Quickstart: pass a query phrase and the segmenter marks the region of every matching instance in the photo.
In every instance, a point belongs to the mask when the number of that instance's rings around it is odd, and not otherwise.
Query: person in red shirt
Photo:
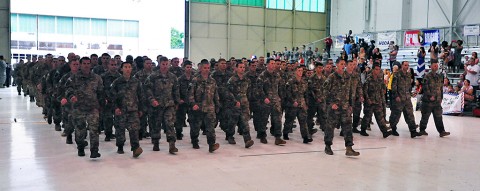
[[[332,41],[330,34],[324,41],[325,43],[325,47],[327,51],[328,55],[328,58],[330,58],[330,50],[333,43],[333,39]]]

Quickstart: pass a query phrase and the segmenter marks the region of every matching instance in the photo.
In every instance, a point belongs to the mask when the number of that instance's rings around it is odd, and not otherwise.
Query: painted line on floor
[[[322,150],[320,151],[300,151],[294,152],[276,153],[259,154],[249,155],[241,155],[238,157],[250,157],[263,156],[280,155],[295,154],[312,153],[321,152],[325,152]],[[355,150],[372,150],[385,149],[388,147],[374,147],[370,148],[355,148]],[[335,150],[331,150],[334,151],[343,151],[346,149],[337,149]]]

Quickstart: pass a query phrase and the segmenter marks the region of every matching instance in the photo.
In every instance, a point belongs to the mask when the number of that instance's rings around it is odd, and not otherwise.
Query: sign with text
[[[464,26],[464,36],[476,36],[480,35],[480,26],[478,25],[474,25],[472,26]]]
[[[439,30],[414,30],[412,31],[407,31],[405,32],[404,45],[409,47],[416,46],[420,46],[429,45],[433,42],[439,42],[440,40],[440,34]]]
[[[428,45],[429,45],[433,42],[436,42],[440,44],[440,31],[438,30],[423,30],[423,38],[424,40],[422,44],[423,46]]]
[[[346,37],[342,35],[338,35],[340,36],[336,36],[335,41],[335,47],[333,48],[340,49],[344,47],[344,42],[346,39]]]
[[[396,32],[388,32],[386,33],[378,33],[377,36],[377,44],[379,49],[387,49],[390,41],[396,41]]]
[[[444,93],[443,95],[443,99],[441,105],[443,109],[443,114],[452,114],[461,113],[463,112],[464,104],[464,93],[457,94],[455,93]]]

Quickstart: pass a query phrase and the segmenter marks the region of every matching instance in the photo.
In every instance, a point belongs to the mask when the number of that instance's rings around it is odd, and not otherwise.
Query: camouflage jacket
[[[70,68],[69,64],[66,64],[57,69],[55,75],[54,74],[53,84],[54,88],[58,88],[60,84],[60,81],[65,74],[69,73],[71,69]]]
[[[379,105],[385,104],[385,97],[386,87],[383,81],[383,79],[381,75],[376,79],[371,75],[369,76],[368,76],[364,85],[363,88],[364,103],[369,103],[372,105],[376,105],[381,104]]]
[[[13,76],[17,79],[15,80],[21,81],[23,78],[23,74],[25,66],[26,67],[25,63],[22,64],[20,63],[16,66],[15,71],[15,76]]]
[[[307,106],[307,100],[308,82],[302,78],[303,79],[297,80],[296,77],[291,77],[286,84],[286,98],[285,102],[287,107],[294,107],[294,102],[295,102],[299,103],[297,107],[302,108],[306,110]]]
[[[181,75],[185,74],[184,73],[184,69],[181,67],[170,67],[169,70],[169,72],[173,73],[178,79]]]
[[[50,68],[46,63],[42,63],[40,64],[36,64],[33,68],[33,73],[31,75],[31,79],[33,84],[35,85],[40,84],[43,77],[50,72]]]
[[[64,98],[67,98],[68,100],[66,93],[66,83],[68,80],[73,74],[72,72],[69,72],[67,73],[61,77],[56,87],[56,92],[57,90],[56,97],[57,95],[57,100],[60,101]]]
[[[109,96],[111,95],[110,92],[111,85],[115,79],[116,79],[121,76],[122,76],[119,72],[115,72],[113,73],[108,71],[104,73],[101,76],[103,83],[104,91],[106,95],[106,98],[108,101],[106,105],[108,107],[113,107],[113,98]]]
[[[216,107],[220,107],[219,97],[218,95],[217,86],[215,80],[210,76],[206,79],[201,75],[196,75],[192,80],[189,90],[189,102],[191,106],[198,105],[199,107],[199,111],[206,112],[216,112]]]
[[[265,98],[269,98],[270,102],[275,102],[280,103],[281,99],[279,93],[279,89],[280,83],[282,79],[281,78],[277,72],[270,72],[266,69],[264,72],[259,75],[258,80],[259,96],[259,100],[263,101]]]
[[[51,70],[50,72],[46,74],[42,80],[42,93],[47,94],[50,96],[54,96],[55,97],[57,92],[56,92],[54,84],[54,78],[57,71],[58,70]]]
[[[248,77],[244,75],[242,80],[237,74],[234,74],[229,80],[227,84],[228,91],[226,100],[225,107],[234,107],[236,103],[236,102],[240,102],[241,108],[244,109],[248,109],[249,107],[248,93],[250,88],[250,81]]]
[[[24,71],[22,72],[23,76],[23,79],[29,82],[31,82],[31,81],[33,77],[34,69],[35,65],[39,62],[28,62],[24,68]]]
[[[393,99],[395,99],[399,97],[401,101],[410,101],[411,95],[411,75],[409,71],[405,73],[401,70],[397,71],[399,72],[395,72],[393,78],[391,88],[391,94]]]
[[[84,111],[91,111],[95,109],[100,109],[100,107],[105,105],[105,94],[103,86],[103,82],[100,76],[91,72],[87,75],[85,75],[80,72],[74,75],[69,78],[65,84],[66,90],[66,95],[69,101],[70,101],[73,96],[77,97],[77,102],[73,103],[73,108],[77,110]]]
[[[363,94],[362,85],[360,73],[356,71],[353,71],[353,73],[348,75],[351,81],[352,94],[354,97],[354,101],[359,102],[361,97],[363,97]]]
[[[123,112],[141,111],[144,112],[144,99],[142,86],[140,81],[136,78],[132,77],[128,81],[124,76],[120,76],[112,82],[110,90],[110,96],[113,102],[114,108],[119,108]]]
[[[220,101],[221,102],[223,103],[225,99],[225,97],[228,91],[226,87],[228,81],[233,74],[230,71],[226,70],[225,72],[219,71],[221,70],[217,70],[212,72],[211,76],[215,81],[218,88],[218,90],[217,90],[219,95]]]
[[[143,84],[145,83],[148,77],[149,76],[154,73],[153,70],[149,72],[147,70],[143,69],[139,71],[133,76],[136,78]]]
[[[159,103],[159,107],[172,107],[179,103],[180,98],[179,93],[179,87],[177,79],[175,75],[169,72],[166,73],[166,75],[162,74],[158,71],[150,75],[147,79],[145,83],[145,87],[147,100],[150,104],[155,100]]]
[[[250,88],[248,89],[247,96],[250,102],[251,101],[257,101],[258,99],[259,94],[258,93],[258,73],[256,72],[249,71],[245,73],[244,76],[248,78],[250,83]]]
[[[186,103],[188,103],[189,99],[189,86],[192,81],[192,80],[194,77],[192,72],[188,78],[186,74],[181,75],[178,79],[179,87],[179,93],[180,99],[184,101]]]
[[[314,103],[318,104],[324,102],[325,102],[325,98],[323,89],[323,85],[326,80],[326,77],[321,74],[322,75],[317,75],[315,72],[308,80],[308,92],[309,103]],[[320,100],[320,102],[317,102],[317,100]]]
[[[334,72],[328,76],[324,84],[323,89],[326,100],[326,104],[330,105],[333,104],[337,104],[339,108],[341,108],[345,110],[352,106],[352,98],[351,85],[350,86],[351,81],[347,78],[348,74],[344,73],[341,75],[336,72]]]
[[[443,76],[434,72],[429,72],[429,73],[425,75],[423,84],[422,89],[423,87],[423,92],[422,101],[427,102],[431,102],[441,104],[441,103],[443,99]],[[434,97],[434,101],[429,100],[432,96]]]
[[[99,65],[95,66],[92,70],[92,72],[98,75],[102,75],[103,73],[107,72],[106,67],[102,65]]]

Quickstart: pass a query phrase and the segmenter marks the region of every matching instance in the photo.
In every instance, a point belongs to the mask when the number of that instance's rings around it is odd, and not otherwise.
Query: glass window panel
[[[73,18],[71,17],[57,17],[57,34],[73,35]]]
[[[19,15],[19,23],[18,32],[36,33],[37,31],[37,17],[36,15],[20,14]]]
[[[107,21],[108,25],[108,36],[121,37],[123,36],[123,21],[119,20],[109,20]]]
[[[94,36],[106,36],[107,34],[107,20],[105,19],[96,19],[92,18],[91,21],[91,34]]]
[[[231,4],[233,5],[237,5],[250,6],[263,7],[264,5],[264,0],[231,0]]]
[[[18,15],[16,14],[11,14],[11,32],[17,32],[18,28],[17,30],[18,25],[17,27],[17,21]]]
[[[124,36],[127,37],[138,37],[139,29],[139,25],[138,21],[124,21]]]
[[[226,0],[192,0],[190,1],[196,3],[198,2],[203,3],[207,3],[222,4],[226,4]]]
[[[325,12],[325,0],[296,0],[296,10],[300,11],[317,12]]]
[[[267,8],[272,9],[292,10],[293,10],[293,0],[267,0]]]
[[[88,18],[75,18],[74,21],[74,34],[79,35],[90,35],[90,19]]]
[[[53,16],[38,16],[38,29],[39,33],[47,33],[51,34],[55,33],[55,17]]]

